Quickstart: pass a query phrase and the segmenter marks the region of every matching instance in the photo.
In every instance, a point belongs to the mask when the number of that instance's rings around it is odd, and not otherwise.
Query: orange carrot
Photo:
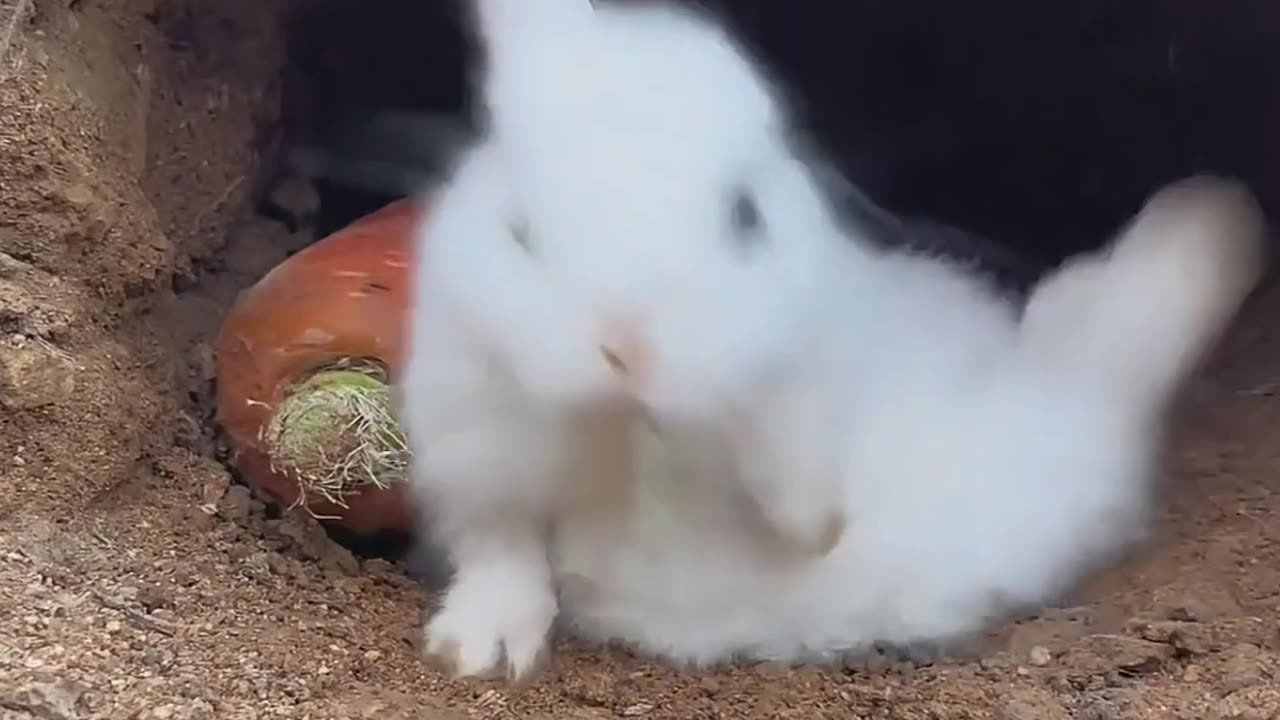
[[[223,324],[214,346],[217,376],[217,416],[246,480],[267,498],[287,507],[299,506],[363,535],[385,530],[411,531],[414,520],[404,476],[409,454],[392,412],[390,387],[403,363],[404,324],[409,310],[413,228],[424,209],[417,200],[404,199],[364,217],[285,260],[240,295]]]

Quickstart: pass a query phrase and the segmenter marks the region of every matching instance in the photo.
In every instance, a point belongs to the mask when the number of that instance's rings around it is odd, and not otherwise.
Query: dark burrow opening
[[[1157,185],[1194,172],[1215,171],[1241,176],[1255,185],[1273,209],[1278,199],[1280,63],[1270,51],[1280,39],[1280,11],[1264,0],[1245,0],[1216,8],[1187,0],[1116,3],[1088,0],[1040,5],[994,0],[959,5],[938,0],[768,3],[761,0],[717,0],[701,3],[721,12],[790,96],[800,120],[837,165],[869,195],[895,212],[924,215],[982,234],[1047,264],[1102,242]],[[298,6],[289,43],[284,135],[288,143],[342,143],[341,132],[371,110],[451,116],[466,125],[473,116],[468,81],[473,55],[461,0],[427,3],[378,0],[356,4],[330,0]],[[322,230],[334,229],[395,195],[368,192],[328,179],[321,183]]]
[[[1261,0],[1216,5],[1190,0],[1077,0],[1050,4],[997,0],[975,2],[853,0],[845,3],[720,0],[714,3],[788,93],[798,119],[824,153],[871,198],[894,213],[926,217],[984,236],[1041,269],[1106,241],[1156,187],[1190,173],[1210,171],[1240,176],[1253,186],[1273,214],[1280,205],[1280,58],[1280,6]],[[476,123],[469,83],[475,48],[467,30],[463,1],[432,2],[316,0],[293,7],[281,117],[263,166],[259,211],[295,224],[312,223],[315,237],[323,236],[407,193],[443,168],[441,149]],[[407,546],[405,537],[359,538],[338,532],[340,541],[363,554],[399,555]],[[315,195],[295,203],[283,188],[290,172],[314,175]],[[421,142],[401,144],[408,126]]]

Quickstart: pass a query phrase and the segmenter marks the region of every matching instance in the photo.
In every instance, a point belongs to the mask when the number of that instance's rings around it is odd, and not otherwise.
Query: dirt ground
[[[195,15],[184,2],[38,0],[0,60],[0,595],[0,718],[647,718],[912,718],[1266,720],[1280,718],[1280,450],[1272,432],[1280,420],[1280,330],[1261,322],[1280,310],[1280,289],[1260,296],[1212,368],[1189,392],[1171,457],[1163,533],[1126,566],[1098,578],[1062,607],[998,630],[979,659],[919,666],[887,662],[835,668],[739,667],[712,674],[679,672],[613,652],[561,646],[549,673],[527,690],[445,680],[420,663],[416,645],[428,598],[396,565],[352,556],[306,517],[272,518],[225,470],[210,422],[211,360],[206,343],[233,296],[303,240],[248,212],[264,110],[276,104],[279,8],[270,2],[223,17],[210,1]],[[0,52],[8,14],[0,2]]]

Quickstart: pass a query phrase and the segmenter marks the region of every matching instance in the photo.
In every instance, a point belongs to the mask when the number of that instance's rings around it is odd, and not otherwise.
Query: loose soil
[[[1280,419],[1280,335],[1267,320],[1280,311],[1280,290],[1267,290],[1251,307],[1212,368],[1189,390],[1171,453],[1161,535],[1126,565],[1098,578],[1060,607],[997,630],[980,658],[923,664],[883,661],[838,668],[747,666],[711,673],[682,672],[621,654],[562,645],[548,674],[527,690],[446,680],[421,663],[416,645],[429,598],[396,564],[353,556],[306,516],[273,517],[225,469],[209,416],[212,371],[207,342],[234,294],[306,240],[248,212],[268,119],[258,114],[278,105],[280,9],[273,3],[194,2],[37,2],[0,63],[0,585],[0,718],[671,718],[912,718],[1266,720],[1280,717],[1280,449],[1272,434]]]

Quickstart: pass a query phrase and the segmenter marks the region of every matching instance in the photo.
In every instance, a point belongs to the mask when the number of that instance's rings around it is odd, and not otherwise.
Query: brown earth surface
[[[276,107],[280,20],[275,3],[173,3],[35,2],[6,44],[7,11],[0,5],[0,593],[0,718],[679,718],[913,718],[1266,720],[1280,718],[1280,445],[1280,334],[1262,322],[1280,310],[1280,290],[1259,296],[1209,372],[1189,391],[1173,448],[1161,536],[1128,564],[1095,580],[1062,607],[1002,629],[979,660],[825,668],[759,665],[709,673],[680,672],[618,653],[561,646],[549,673],[523,692],[491,684],[449,682],[423,665],[415,649],[428,598],[396,565],[353,557],[306,517],[272,518],[223,468],[211,424],[209,339],[231,298],[298,243],[277,224],[249,218],[248,207],[262,108]]]

